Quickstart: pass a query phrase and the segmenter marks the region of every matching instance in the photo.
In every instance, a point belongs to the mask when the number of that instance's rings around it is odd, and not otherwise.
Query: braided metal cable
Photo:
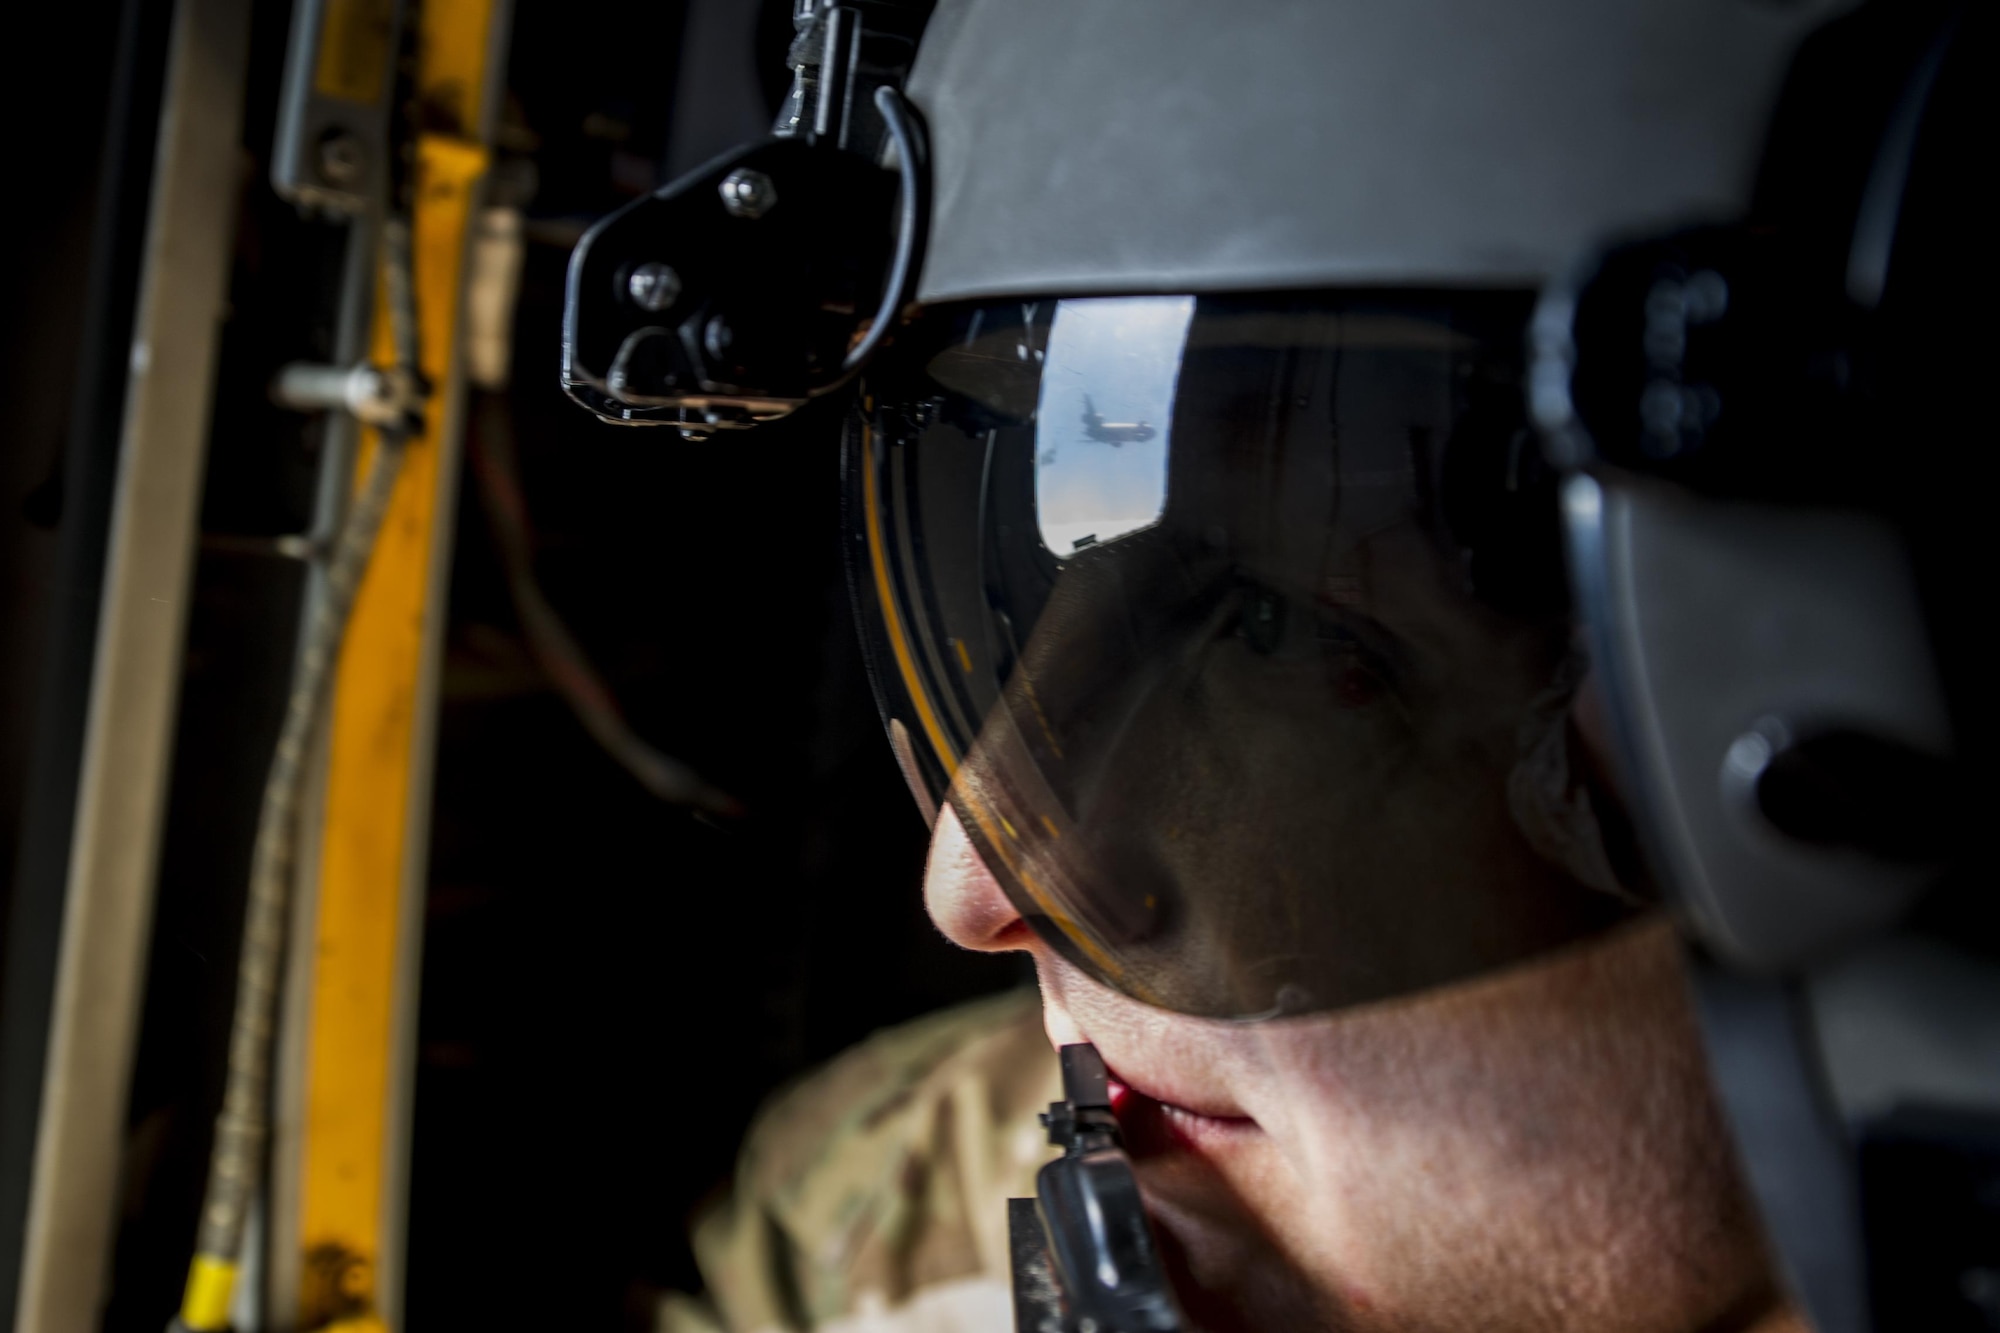
[[[334,670],[358,590],[386,512],[410,438],[420,423],[412,410],[400,425],[381,430],[375,455],[343,523],[327,566],[324,593],[312,612],[295,664],[282,724],[264,789],[254,846],[229,1045],[225,1096],[217,1120],[196,1253],[232,1265],[240,1252],[248,1207],[261,1185],[269,1126],[273,1043],[298,849],[298,826],[314,736],[326,708]],[[394,218],[383,225],[382,246],[399,373],[417,384],[417,338],[408,223]]]

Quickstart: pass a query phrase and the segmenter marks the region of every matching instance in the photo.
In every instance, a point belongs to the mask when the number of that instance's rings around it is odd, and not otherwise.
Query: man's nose
[[[954,810],[948,804],[940,811],[929,850],[924,887],[926,905],[935,924],[946,937],[966,949],[989,952],[1027,949],[1032,942],[1031,930],[976,852]]]

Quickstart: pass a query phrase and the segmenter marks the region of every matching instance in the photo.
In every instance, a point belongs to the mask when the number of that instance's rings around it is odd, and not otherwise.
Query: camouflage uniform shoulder
[[[942,1011],[875,1035],[772,1099],[759,1114],[745,1142],[731,1195],[697,1222],[694,1247],[710,1292],[706,1310],[681,1300],[663,1322],[676,1333],[706,1328],[748,1333],[795,1329],[941,1333],[1002,1328],[1009,1325],[1005,1199],[1033,1193],[1035,1171],[1051,1156],[1036,1115],[1060,1095],[1058,1067],[1044,1037],[1036,994],[1022,990]]]

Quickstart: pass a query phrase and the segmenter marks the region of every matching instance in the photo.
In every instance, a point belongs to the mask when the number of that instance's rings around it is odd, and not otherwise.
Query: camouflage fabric
[[[826,1333],[1004,1333],[1012,1327],[1004,1200],[1033,1194],[1035,1170],[1053,1155],[1036,1115],[1061,1094],[1058,1066],[1043,1033],[1037,996],[1026,989],[950,1009],[877,1034],[773,1099],[760,1113],[747,1138],[731,1195],[697,1222],[693,1244],[709,1291],[705,1300],[671,1296],[660,1309],[660,1333],[776,1333],[784,1329]]]

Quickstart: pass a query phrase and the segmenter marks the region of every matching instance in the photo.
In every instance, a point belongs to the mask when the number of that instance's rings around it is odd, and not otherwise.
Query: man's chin
[[[1270,1234],[1263,1221],[1210,1162],[1184,1151],[1135,1162],[1164,1265],[1192,1327],[1207,1333],[1265,1333],[1269,1330],[1341,1330],[1350,1327],[1345,1319],[1327,1308],[1325,1297]]]

